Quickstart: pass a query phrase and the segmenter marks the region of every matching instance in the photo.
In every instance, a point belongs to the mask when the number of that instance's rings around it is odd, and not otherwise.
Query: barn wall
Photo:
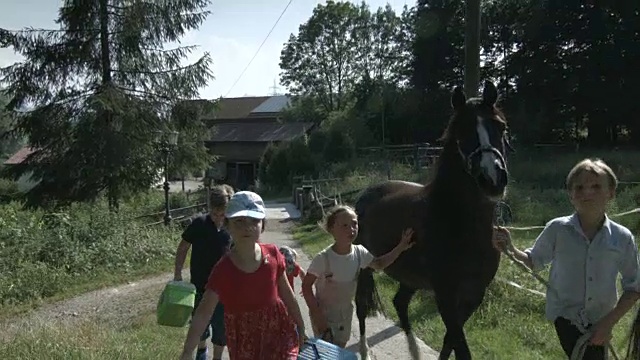
[[[220,161],[231,162],[259,162],[264,151],[269,143],[214,143],[209,145],[209,148],[212,154],[220,156]]]

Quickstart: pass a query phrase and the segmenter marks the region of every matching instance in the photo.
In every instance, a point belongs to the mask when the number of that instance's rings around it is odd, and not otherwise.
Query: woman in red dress
[[[228,349],[231,360],[295,360],[305,337],[304,325],[298,304],[285,274],[285,260],[275,245],[259,243],[259,237],[264,228],[265,211],[263,202],[259,195],[248,191],[241,191],[232,196],[225,212],[227,227],[234,244],[230,252],[217,263],[211,272],[204,295],[193,317],[180,359],[184,360],[193,358],[193,352],[199,340],[199,336],[204,330],[219,300],[225,307],[224,317]]]

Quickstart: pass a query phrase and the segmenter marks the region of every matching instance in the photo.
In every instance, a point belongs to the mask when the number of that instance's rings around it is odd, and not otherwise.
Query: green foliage
[[[174,107],[171,112],[171,118],[175,128],[179,131],[178,143],[176,149],[172,152],[170,160],[171,164],[170,169],[170,174],[178,174],[183,176],[187,176],[192,173],[200,171],[209,167],[216,159],[209,151],[205,145],[205,141],[210,140],[210,130],[202,119],[205,114],[210,113],[215,106],[213,102],[205,100],[196,100],[198,101],[181,102]]]
[[[291,141],[281,143],[271,149],[266,150],[272,153],[266,158],[263,155],[263,162],[270,157],[269,163],[261,162],[260,167],[265,169],[265,177],[261,179],[262,183],[274,189],[283,189],[291,185],[292,176],[307,175],[313,174],[316,170],[316,163],[313,161],[314,157],[309,148],[306,136]]]
[[[403,24],[406,18],[398,17],[389,5],[372,14],[365,2],[359,6],[350,2],[337,1],[328,1],[324,4],[317,5],[312,15],[305,24],[301,25],[297,35],[292,34],[282,50],[279,66],[283,69],[281,81],[295,95],[303,95],[309,97],[326,112],[345,109],[357,84],[364,79],[373,79],[400,83],[406,80],[407,71],[409,67],[411,35]]]
[[[12,132],[15,125],[14,117],[5,108],[8,102],[8,99],[2,90],[0,93],[0,169],[3,167],[2,162],[11,156],[24,145],[24,140]]]
[[[160,261],[168,261],[174,256],[176,240],[179,234],[176,230],[163,227],[143,227],[130,220],[133,214],[122,211],[117,214],[109,211],[104,204],[93,206],[85,204],[74,204],[60,212],[46,212],[42,210],[21,210],[19,202],[0,206],[0,266],[3,270],[0,274],[0,306],[10,306],[56,295],[72,284],[84,281],[100,272],[115,272],[122,273],[138,270]]]
[[[291,101],[291,105],[284,110],[282,114],[282,122],[309,122],[319,126],[326,117],[326,112],[317,99],[312,96],[294,96]]]
[[[199,91],[212,77],[210,70],[211,59],[207,53],[191,65],[183,66],[182,61],[194,50],[193,46],[165,49],[165,43],[176,42],[189,31],[196,30],[210,13],[204,9],[210,4],[210,0],[167,1],[158,3],[101,0],[92,2],[64,1],[56,21],[61,27],[57,30],[26,29],[19,31],[0,30],[0,46],[9,47],[25,57],[25,61],[0,69],[0,79],[11,99],[6,107],[17,119],[15,132],[27,137],[29,145],[37,150],[20,166],[12,167],[12,175],[16,177],[32,170],[35,178],[42,179],[29,193],[29,203],[37,205],[44,199],[54,200],[59,204],[96,199],[106,189],[111,207],[117,207],[119,200],[126,194],[148,189],[158,177],[159,157],[154,141],[156,134],[150,130],[177,128],[171,121],[171,111],[176,103],[197,97]],[[199,127],[190,126],[185,138],[194,134]]]
[[[449,0],[419,0],[415,7],[396,14],[388,7],[371,10],[365,5],[331,1],[316,7],[313,14],[286,43],[281,53],[282,83],[298,96],[296,114],[315,114],[306,118],[324,121],[335,111],[347,110],[349,121],[356,127],[363,123],[369,132],[352,136],[358,146],[379,145],[382,134],[381,118],[385,119],[384,137],[387,144],[418,142],[434,143],[440,136],[451,114],[450,91],[464,82],[465,2]],[[640,20],[640,3],[624,2],[595,4],[543,2],[527,0],[482,1],[481,44],[481,78],[495,80],[500,92],[500,106],[505,110],[512,134],[519,144],[550,143],[582,144],[598,148],[640,144],[640,122],[635,114],[640,111],[636,99],[640,94],[636,85],[640,80],[634,66],[640,59],[640,53],[631,50],[640,46],[637,30]],[[324,116],[315,116],[321,108]]]
[[[7,203],[12,201],[21,198],[22,194],[19,189],[17,182],[12,180],[0,178],[0,203]]]

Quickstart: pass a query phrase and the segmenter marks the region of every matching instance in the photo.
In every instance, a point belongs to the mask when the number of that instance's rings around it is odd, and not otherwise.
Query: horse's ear
[[[505,132],[503,139],[505,147],[508,149],[506,150],[513,153],[517,151],[515,150],[511,144],[511,140],[513,140],[513,136],[507,131],[508,132]]]
[[[498,96],[498,92],[497,89],[493,83],[492,81],[486,80],[484,84],[484,87],[482,95],[483,101],[485,104],[494,105],[497,101]]]
[[[460,86],[456,86],[453,91],[452,93],[451,100],[451,104],[453,109],[458,109],[465,105],[466,101],[466,97],[461,87]]]
[[[509,134],[505,134],[504,138],[504,142],[508,151],[514,153],[516,152],[514,148],[511,144],[511,137]]]

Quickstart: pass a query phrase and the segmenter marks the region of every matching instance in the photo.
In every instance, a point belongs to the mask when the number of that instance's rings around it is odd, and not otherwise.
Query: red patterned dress
[[[278,295],[277,279],[285,272],[285,259],[274,244],[259,244],[262,252],[263,262],[254,273],[246,273],[235,266],[227,254],[214,267],[208,280],[207,287],[218,294],[220,301],[224,306],[224,318],[228,352],[231,360],[296,360],[298,352],[298,341],[294,322],[288,314],[286,307]]]

